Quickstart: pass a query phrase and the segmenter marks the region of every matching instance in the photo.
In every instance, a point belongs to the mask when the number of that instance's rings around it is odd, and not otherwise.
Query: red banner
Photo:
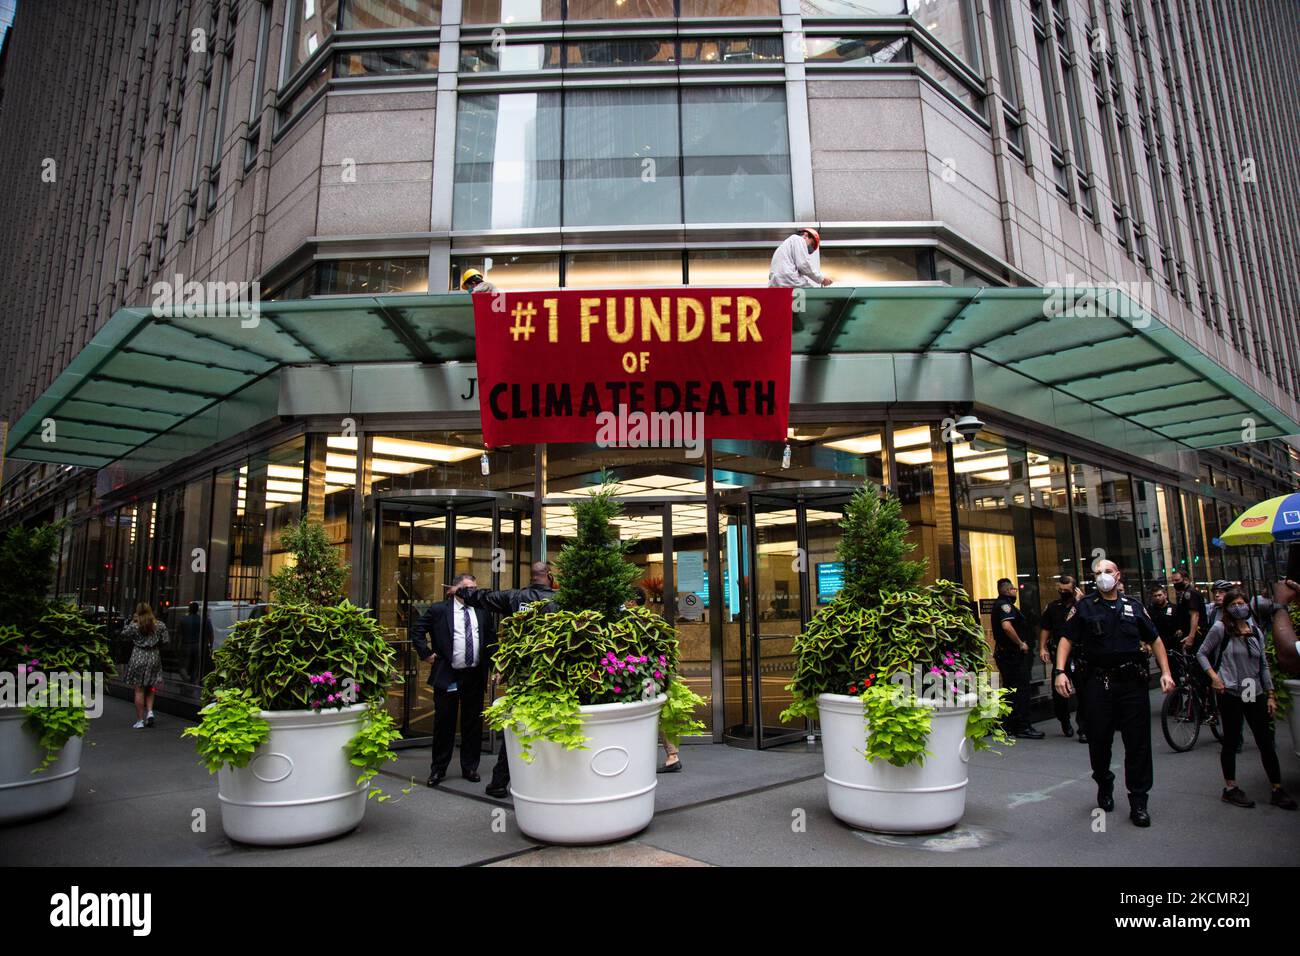
[[[680,443],[661,439],[666,428],[701,428],[705,438],[785,440],[788,420],[791,358],[792,296],[790,289],[672,289],[597,290],[473,294],[482,429],[486,446],[556,442],[669,447]]]

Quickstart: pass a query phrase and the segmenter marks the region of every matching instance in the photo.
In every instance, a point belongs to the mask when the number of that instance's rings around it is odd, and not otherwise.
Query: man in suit
[[[434,725],[431,770],[427,785],[434,788],[445,776],[453,753],[458,711],[461,731],[461,775],[470,782],[478,782],[485,689],[494,639],[492,619],[485,611],[469,607],[454,592],[459,587],[473,588],[476,583],[472,574],[460,573],[454,580],[451,592],[445,601],[431,605],[412,628],[411,637],[421,660],[432,663],[428,681],[434,693]]]

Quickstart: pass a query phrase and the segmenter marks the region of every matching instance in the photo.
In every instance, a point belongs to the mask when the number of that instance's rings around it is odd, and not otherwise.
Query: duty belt
[[[1105,690],[1109,690],[1112,682],[1117,683],[1126,681],[1133,682],[1145,682],[1148,678],[1148,672],[1145,666],[1135,661],[1126,661],[1118,664],[1106,665],[1091,664],[1089,668],[1089,678],[1100,680]]]

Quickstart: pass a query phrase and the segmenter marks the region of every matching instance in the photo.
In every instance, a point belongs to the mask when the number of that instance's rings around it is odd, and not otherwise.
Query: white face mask
[[[1109,573],[1101,573],[1096,576],[1095,581],[1097,587],[1101,592],[1106,593],[1113,591],[1116,587],[1117,583],[1117,576]]]

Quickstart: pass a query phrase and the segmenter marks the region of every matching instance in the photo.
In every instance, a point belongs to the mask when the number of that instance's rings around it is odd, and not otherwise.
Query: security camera
[[[973,440],[979,432],[984,427],[984,423],[977,417],[971,414],[967,414],[957,419],[954,425],[957,432],[967,441]]]

